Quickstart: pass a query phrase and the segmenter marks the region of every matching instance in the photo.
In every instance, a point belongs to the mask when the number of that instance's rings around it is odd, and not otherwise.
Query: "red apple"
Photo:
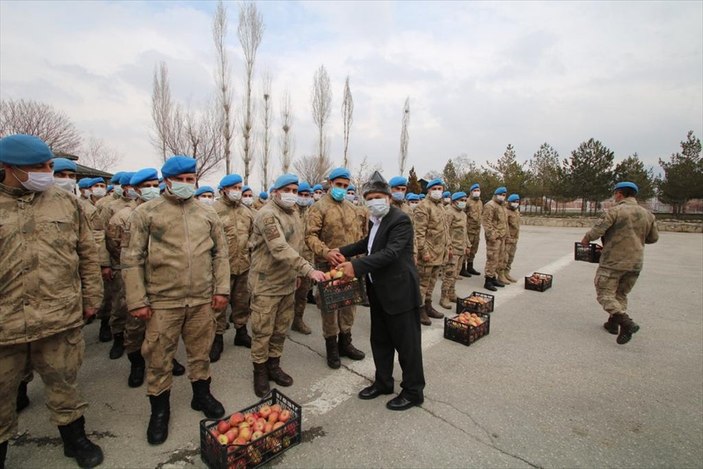
[[[237,439],[239,432],[238,428],[234,427],[229,430],[226,434],[227,437],[230,443],[234,442],[235,439]]]
[[[253,440],[251,441],[257,440],[257,439],[262,437],[263,436],[263,432],[261,431],[255,431],[252,435],[251,439]]]
[[[218,442],[222,445],[227,445],[229,442],[229,440],[227,436],[222,434],[218,436]]]
[[[255,416],[252,414],[246,414],[245,417],[246,422],[250,424],[248,425],[251,427],[253,427],[253,425],[256,421],[257,420]]]
[[[259,419],[254,423],[253,427],[252,427],[255,432],[263,432],[264,428],[265,428],[266,422],[264,419]]]
[[[287,422],[290,418],[291,416],[290,411],[286,410],[284,410],[280,413],[279,420],[281,422]]]
[[[250,427],[243,427],[245,428],[240,428],[238,438],[243,438],[247,443],[250,439],[252,434]]]
[[[268,422],[273,424],[274,423],[278,421],[279,417],[279,413],[277,412],[271,412],[271,413],[268,418]]]
[[[244,416],[241,412],[237,412],[231,416],[229,421],[231,426],[237,426],[242,422],[244,421]]]
[[[247,440],[243,438],[241,436],[237,438],[236,438],[233,444],[238,445],[245,445],[247,444]]]
[[[275,404],[271,406],[271,411],[274,412],[281,414],[280,413],[282,409],[280,405],[279,404]]]
[[[220,434],[224,434],[225,433],[230,429],[230,425],[228,421],[224,420],[223,420],[218,423],[217,428],[217,429]]]
[[[271,413],[271,407],[267,405],[263,405],[259,410],[259,413],[262,418],[267,419],[268,417]]]
[[[273,424],[271,423],[266,423],[264,430],[265,435],[266,434],[270,433],[273,429]]]
[[[274,431],[278,429],[279,428],[283,427],[285,424],[286,423],[280,421],[273,424],[273,429]]]
[[[240,433],[243,428],[249,428],[251,427],[248,422],[244,421],[239,424],[238,427],[240,431]]]

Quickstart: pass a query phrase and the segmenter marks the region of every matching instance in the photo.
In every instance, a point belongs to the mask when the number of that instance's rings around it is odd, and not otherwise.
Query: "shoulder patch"
[[[264,236],[265,234],[267,241],[271,241],[281,236],[281,234],[278,228],[275,224],[267,224],[264,229]]]

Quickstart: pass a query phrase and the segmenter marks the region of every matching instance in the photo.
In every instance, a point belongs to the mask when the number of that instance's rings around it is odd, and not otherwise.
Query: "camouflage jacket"
[[[399,209],[404,213],[410,217],[412,223],[413,218],[412,213],[413,213],[411,209],[410,208],[408,203],[404,201],[399,202],[394,200],[392,200],[392,206],[393,206]]]
[[[253,230],[253,222],[255,214],[254,210],[238,202],[234,202],[230,200],[225,196],[214,203],[212,207],[219,216],[224,228],[225,235],[227,240],[230,260],[230,275],[239,275],[249,270],[250,264],[249,240]]]
[[[333,199],[330,194],[326,194],[308,209],[308,221],[305,233],[305,241],[315,256],[315,263],[321,265],[327,262],[325,257],[330,250],[351,244],[363,238],[357,212],[353,205],[346,200],[338,202]]]
[[[102,302],[103,288],[95,241],[83,209],[76,197],[59,188],[53,187],[44,192],[32,192],[0,184],[0,345],[21,344],[35,341],[82,325],[84,308],[99,308]]]
[[[296,204],[296,209],[300,218],[302,224],[303,232],[303,239],[305,235],[304,233],[307,227],[307,220],[310,207],[303,207]],[[312,264],[314,261],[314,254],[303,240],[303,246],[301,254],[305,259]]]
[[[482,224],[484,231],[484,235],[485,239],[491,241],[507,237],[507,216],[505,207],[497,202],[495,196],[492,200],[486,203],[483,208],[482,217]]]
[[[106,231],[106,239],[107,247],[111,257],[117,259],[121,259],[122,240],[127,227],[129,218],[136,206],[140,205],[144,202],[139,201],[135,201],[135,206],[128,206],[123,208],[113,215],[108,224]],[[119,269],[121,265],[116,265],[112,268]]]
[[[469,196],[467,203],[466,209],[467,225],[467,233],[474,235],[480,232],[481,228],[482,218],[483,204],[480,199],[474,199]]]
[[[518,208],[514,210],[508,207],[506,208],[507,222],[508,227],[507,234],[506,243],[517,243],[519,238],[520,224],[520,213]]]
[[[460,256],[464,255],[466,249],[469,245],[466,228],[466,216],[463,210],[461,210],[452,204],[446,207],[445,210],[451,248],[454,256]]]
[[[230,271],[227,245],[221,221],[214,210],[199,203],[193,197],[181,201],[166,190],[161,197],[141,204],[130,215],[122,240],[121,264],[126,293],[128,311],[149,305],[163,309],[202,305],[211,301],[213,295],[230,295]]]
[[[120,197],[103,205],[99,210],[99,215],[101,222],[104,227],[109,227],[110,221],[114,215],[125,207],[129,207],[133,209],[136,207],[137,203],[136,201],[124,197]],[[116,269],[120,267],[120,263],[119,250],[116,257],[109,249],[112,267]],[[105,235],[109,237],[109,233]]]
[[[89,201],[82,198],[78,198],[79,203],[85,214],[93,234],[96,244],[100,266],[103,267],[110,267],[111,263],[110,256],[107,249],[105,228],[99,214],[99,210]]]
[[[258,198],[254,201],[253,205],[253,209],[257,211],[261,209],[267,202],[267,200],[265,201]]]
[[[101,198],[96,202],[95,203],[96,209],[101,210],[103,206],[116,200],[122,198],[114,193],[107,195]]]
[[[296,287],[296,277],[309,275],[313,268],[301,255],[304,243],[303,236],[304,231],[300,217],[295,208],[284,209],[274,200],[265,205],[257,214],[254,220],[254,227],[251,242],[252,246],[251,267],[248,279],[249,289],[252,295],[279,296],[293,294]]]
[[[643,265],[644,245],[658,242],[658,232],[655,217],[651,212],[639,206],[635,198],[630,197],[623,200],[605,212],[597,223],[586,235],[592,241],[602,237],[603,243],[603,249],[600,259],[600,266],[621,271],[640,271]]]
[[[414,219],[415,241],[417,246],[418,264],[431,266],[438,265],[444,265],[448,257],[448,252],[451,247],[451,242],[447,228],[446,213],[441,200],[434,200],[427,196],[414,210]],[[429,260],[424,262],[423,258],[425,255],[429,255]]]
[[[357,205],[352,204],[356,212],[358,221],[359,222],[362,235],[362,239],[364,236],[365,238],[368,233],[369,214],[367,206]]]

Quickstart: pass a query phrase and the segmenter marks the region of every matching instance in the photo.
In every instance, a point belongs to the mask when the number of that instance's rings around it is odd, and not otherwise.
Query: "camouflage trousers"
[[[503,265],[503,269],[509,272],[511,270],[517,247],[517,240],[506,240],[505,245],[505,259]]]
[[[181,336],[186,348],[188,377],[190,381],[207,380],[210,376],[210,365],[209,354],[214,337],[216,325],[215,315],[209,303],[200,305],[169,309],[155,309],[152,316],[146,323],[145,339],[141,350],[147,364],[146,376],[147,386],[147,395],[156,396],[170,389],[172,385],[172,361],[177,351],[179,340]]]
[[[639,276],[640,272],[636,271],[622,271],[610,269],[602,267],[598,267],[595,276],[594,282],[596,291],[597,301],[609,315],[622,313],[626,313],[627,309],[627,296],[634,286]]]
[[[477,253],[480,242],[480,229],[473,233],[468,233],[468,241],[470,244],[470,249],[468,254],[465,259],[465,260],[469,262],[473,262]]]
[[[457,295],[455,289],[457,279],[464,262],[464,256],[454,256],[451,262],[446,265],[444,269],[441,288],[441,292],[442,298],[446,298],[452,301],[456,299]]]
[[[299,277],[300,284],[295,293],[295,304],[294,309],[296,317],[302,317],[304,313],[307,303],[307,295],[310,290],[313,286],[312,279],[305,277]]]
[[[249,272],[248,270],[243,273],[238,275],[232,275],[230,278],[230,302],[231,310],[230,321],[234,324],[235,328],[238,328],[246,326],[251,313],[250,306],[250,296],[248,284],[248,276]],[[227,326],[227,321],[226,310],[216,313],[217,321],[216,334],[223,335]]]
[[[486,253],[485,276],[490,277],[496,277],[498,271],[503,270],[505,259],[505,238],[502,238],[494,240],[486,240]]]
[[[112,333],[115,334],[124,332],[128,314],[126,299],[125,286],[121,275],[121,271],[118,270],[110,284],[112,289],[111,294],[111,303],[109,324]]]
[[[130,314],[127,319],[124,332],[124,344],[125,352],[129,354],[140,350],[144,342],[146,327],[146,321],[134,317]]]
[[[112,280],[107,281],[103,280],[103,302],[97,314],[97,319],[101,319],[106,318],[109,320],[110,316],[110,312],[112,307]]]
[[[17,429],[16,398],[19,383],[25,376],[28,369],[36,371],[41,377],[45,385],[46,404],[50,412],[50,421],[56,425],[66,425],[81,417],[88,405],[79,394],[77,383],[77,376],[83,360],[85,345],[81,328],[77,327],[30,343],[0,346],[0,425],[0,442],[5,442],[13,436]]]
[[[417,266],[420,279],[420,291],[421,299],[425,301],[431,301],[433,290],[444,266],[439,265],[427,265],[421,264]]]
[[[251,303],[251,323],[252,339],[251,354],[252,362],[258,364],[267,362],[270,357],[276,358],[282,356],[285,339],[294,317],[294,300],[295,292],[287,295],[271,296],[253,295]]]

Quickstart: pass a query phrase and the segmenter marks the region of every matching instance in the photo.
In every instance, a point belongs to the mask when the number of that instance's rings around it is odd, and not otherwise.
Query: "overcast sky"
[[[345,76],[349,75],[355,104],[350,150],[353,169],[367,154],[370,164],[381,164],[387,177],[397,174],[402,107],[408,95],[411,105],[409,165],[415,165],[420,176],[431,170],[441,170],[447,160],[464,152],[480,165],[501,155],[512,142],[520,160],[528,160],[544,141],[553,145],[563,158],[587,138],[596,138],[614,151],[618,161],[635,152],[649,165],[677,150],[689,129],[703,137],[703,2],[430,2],[368,2],[260,2],[266,29],[256,62],[257,87],[265,70],[273,76],[273,104],[285,89],[291,92],[294,114],[295,156],[315,153],[315,128],[311,118],[310,95],[315,70],[324,63],[332,79],[333,103],[329,132],[333,161],[340,164],[342,152],[341,100]],[[0,1],[0,98],[29,98],[51,104],[69,115],[83,134],[101,137],[125,156],[119,169],[135,170],[145,166],[161,166],[157,153],[150,142],[151,123],[150,106],[153,70],[160,60],[168,64],[174,99],[195,109],[204,106],[214,95],[215,56],[210,27],[217,2],[63,2]],[[235,102],[240,104],[243,88],[242,54],[236,35],[238,3],[227,2],[231,28],[227,39],[235,86]],[[241,141],[235,142],[236,170],[240,170]],[[219,181],[224,169],[211,178]]]

